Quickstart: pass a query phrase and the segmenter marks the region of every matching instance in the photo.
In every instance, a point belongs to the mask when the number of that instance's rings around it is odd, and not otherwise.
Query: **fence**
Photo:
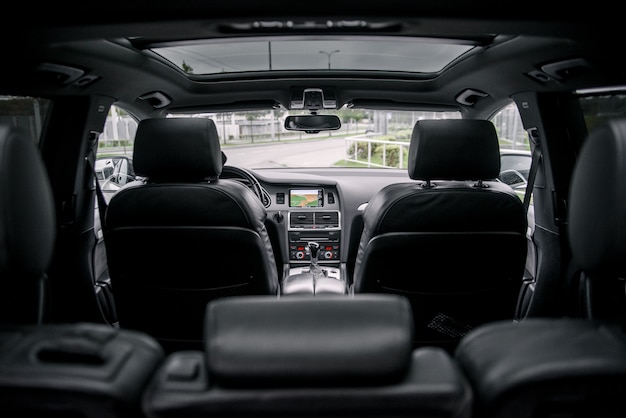
[[[349,137],[345,139],[346,143],[346,161],[361,164],[367,164],[367,167],[400,168],[404,168],[405,156],[408,156],[408,151],[410,143],[406,142],[397,141],[377,140],[360,136],[358,137]],[[372,159],[374,151],[378,150],[380,144],[382,145],[381,156],[381,163],[375,162]],[[360,150],[359,143],[367,143],[367,149],[365,158],[359,158]],[[393,146],[394,152],[398,149],[397,157],[389,158],[388,146]],[[397,159],[397,166],[395,163]]]

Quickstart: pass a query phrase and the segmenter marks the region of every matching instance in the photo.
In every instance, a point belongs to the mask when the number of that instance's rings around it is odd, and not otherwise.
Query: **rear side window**
[[[494,115],[491,120],[495,127],[498,134],[500,147],[502,149],[530,151],[528,134],[524,128],[517,106],[512,102]]]
[[[135,174],[132,159],[134,140],[138,125],[137,121],[122,109],[116,106],[112,106],[106,120],[104,129],[99,138],[95,167],[96,176],[105,195],[107,201],[124,185],[135,180]]]
[[[501,168],[500,174],[497,179],[511,186],[523,201],[526,190],[526,185],[529,175],[532,158],[531,154],[528,134],[524,128],[517,106],[513,102],[499,111],[491,120],[495,127],[498,134],[500,150]]]
[[[41,136],[50,107],[51,103],[49,100],[40,98],[17,96],[4,96],[0,95],[0,123],[7,124],[22,128],[24,131],[36,145],[40,145]]]
[[[588,95],[579,97],[579,102],[583,112],[588,132],[597,124],[603,120],[626,115],[626,92],[615,92],[611,93]]]

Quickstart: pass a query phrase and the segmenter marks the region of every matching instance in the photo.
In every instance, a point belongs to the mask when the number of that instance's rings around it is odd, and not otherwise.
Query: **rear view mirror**
[[[307,133],[319,133],[320,131],[337,130],[341,128],[341,122],[338,116],[334,115],[299,115],[295,116],[288,116],[285,120],[285,129],[293,131],[303,131]]]

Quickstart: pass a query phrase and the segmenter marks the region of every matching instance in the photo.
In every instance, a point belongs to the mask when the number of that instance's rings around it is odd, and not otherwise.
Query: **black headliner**
[[[95,8],[91,5],[68,3],[66,11],[46,20],[41,12],[36,16],[20,15],[0,32],[9,40],[0,86],[4,91],[22,94],[34,86],[39,95],[42,89],[52,95],[93,95],[110,97],[139,117],[157,116],[167,110],[178,111],[198,110],[205,106],[214,111],[277,101],[287,105],[289,91],[293,86],[314,87],[322,85],[336,87],[340,105],[355,99],[389,108],[458,108],[469,117],[487,117],[518,93],[532,91],[555,91],[623,83],[625,75],[620,66],[606,60],[606,48],[617,48],[619,37],[611,35],[618,28],[610,14],[590,24],[592,15],[575,14],[567,18],[554,11],[517,9],[515,19],[504,13],[502,2],[419,2],[419,6],[399,0],[386,1],[383,6],[340,1],[298,5],[285,1],[262,2],[236,0],[204,2],[185,0],[163,4],[149,1],[122,2],[115,0]],[[175,68],[140,53],[135,47],[156,42],[229,36],[285,35],[285,29],[267,30],[233,31],[233,24],[269,20],[313,21],[362,19],[390,23],[385,34],[392,36],[428,36],[461,38],[486,43],[485,51],[453,65],[436,77],[428,79],[403,74],[386,76],[341,72],[295,73],[274,73],[252,80],[221,76],[193,81]],[[582,57],[589,65],[584,71],[564,80],[544,82],[528,76],[544,64]],[[78,87],[52,82],[36,70],[45,61],[83,70],[95,80]],[[489,97],[476,102],[474,106],[462,106],[454,100],[465,88],[488,92]],[[137,98],[152,91],[160,91],[173,100],[170,107],[153,109],[149,102]],[[327,30],[301,29],[287,33],[295,35],[331,33]],[[335,33],[359,35],[359,30],[334,29]],[[44,11],[52,5],[43,4]]]

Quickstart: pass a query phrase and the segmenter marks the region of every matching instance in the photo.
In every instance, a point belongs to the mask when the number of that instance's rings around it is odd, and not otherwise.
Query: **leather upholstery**
[[[492,124],[481,120],[468,120],[454,119],[445,121],[425,120],[417,122],[413,130],[409,155],[408,173],[410,178],[418,180],[465,180],[494,179],[499,175],[500,167],[499,147],[495,130]]]
[[[466,336],[459,344],[455,358],[472,385],[475,396],[474,415],[482,417],[525,417],[548,416],[612,417],[625,416],[626,410],[623,401],[626,391],[626,339],[621,327],[583,319],[550,319],[528,318],[519,323],[505,322],[500,321],[479,327]]]
[[[108,325],[83,323],[67,324],[50,324],[45,322],[40,301],[45,295],[46,274],[54,252],[56,229],[56,222],[51,185],[42,159],[35,145],[19,129],[0,124],[0,277],[2,281],[0,300],[0,408],[3,416],[129,417],[142,415],[140,399],[146,383],[165,355],[163,350],[156,341],[144,334],[114,328]]]
[[[136,174],[140,176],[149,178],[151,182],[175,181],[175,180],[192,182],[213,179],[221,174],[222,168],[222,155],[216,129],[209,119],[173,118],[164,123],[161,119],[150,119],[141,122],[141,130],[136,135],[133,160]]]
[[[608,120],[599,124],[592,130],[584,143],[573,173],[570,189],[569,208],[568,237],[572,254],[571,270],[575,267],[577,271],[569,281],[572,290],[574,311],[577,315],[587,318],[616,321],[621,324],[626,317],[626,304],[624,300],[624,280],[626,269],[626,230],[623,220],[626,206],[624,153],[626,142],[626,118]]]
[[[364,226],[356,258],[353,285],[353,293],[376,292],[397,293],[410,297],[415,315],[416,341],[421,344],[453,344],[471,327],[495,319],[513,318],[516,300],[523,274],[526,255],[526,215],[522,202],[510,187],[494,180],[499,171],[499,146],[495,129],[489,121],[471,120],[434,120],[417,122],[412,135],[409,154],[409,176],[418,181],[388,185],[371,199],[363,213]]]
[[[626,417],[626,335],[624,331],[624,272],[626,251],[623,219],[626,219],[626,165],[626,119],[615,119],[597,124],[584,143],[574,169],[570,190],[568,212],[568,235],[574,264],[581,267],[583,275],[588,282],[583,288],[593,290],[582,298],[587,300],[597,297],[599,288],[609,292],[594,301],[605,310],[612,310],[605,305],[616,305],[619,315],[600,318],[592,308],[588,318],[526,318],[518,323],[500,322],[481,326],[467,335],[460,343],[455,354],[456,359],[473,386],[475,397],[475,415],[483,417],[534,417],[539,416]],[[611,283],[613,287],[605,287],[605,283]]]
[[[239,298],[235,300],[217,300],[208,306],[206,318],[206,341],[207,365],[211,376],[225,385],[258,386],[284,384],[312,385],[327,384],[329,379],[336,383],[357,385],[399,380],[409,366],[412,347],[412,317],[409,302],[403,298],[362,295],[357,299],[338,296],[314,298],[286,297],[277,301],[261,297]]]
[[[118,329],[104,324],[77,323],[34,326],[10,327],[0,327],[0,409],[6,416],[71,417],[143,417],[141,401],[145,387],[164,357],[163,349],[155,340],[142,333]]]
[[[55,211],[51,188],[43,161],[35,145],[18,129],[5,125],[0,125],[0,275],[2,287],[0,294],[0,323],[36,323],[40,321],[45,307],[39,300],[45,301],[46,274],[53,255],[56,233],[56,224]]]
[[[356,295],[352,298],[339,295],[294,295],[278,299],[259,296],[237,297],[211,302],[207,311],[206,350],[172,353],[158,370],[146,391],[144,399],[145,411],[150,417],[185,417],[190,416],[233,417],[249,416],[262,417],[355,417],[359,416],[378,417],[469,417],[472,395],[466,380],[448,354],[441,348],[429,347],[413,350],[411,346],[411,323],[410,306],[404,298],[393,295]]]
[[[134,183],[122,189],[111,199],[107,212],[107,252],[120,326],[146,331],[166,345],[181,348],[199,347],[202,336],[202,321],[207,302],[218,297],[245,294],[278,294],[278,277],[270,239],[265,228],[266,210],[252,191],[237,181],[216,178],[222,171],[222,158],[217,130],[210,119],[170,118],[141,121],[135,140],[134,162],[137,174],[146,178],[144,183]]]
[[[626,224],[624,220],[626,213],[626,165],[624,161],[626,153],[626,118],[610,120],[596,127],[589,135],[583,146],[573,174],[570,190],[568,232],[572,255],[583,270],[589,274],[600,274],[612,277],[626,277]]]

